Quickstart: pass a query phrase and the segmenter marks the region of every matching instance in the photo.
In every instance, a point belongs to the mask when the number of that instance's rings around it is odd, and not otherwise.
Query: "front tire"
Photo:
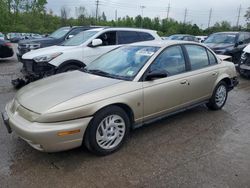
[[[95,115],[86,131],[87,131],[85,137],[85,146],[92,152],[98,155],[107,155],[112,153],[119,149],[126,139],[129,133],[130,127],[130,121],[128,116],[125,111],[121,108],[117,106],[110,106],[105,108],[100,111]]]
[[[224,81],[220,81],[222,82],[219,82],[217,86],[215,88],[212,96],[207,104],[206,104],[209,109],[214,110],[220,110],[225,105],[228,95],[228,89],[227,85]]]

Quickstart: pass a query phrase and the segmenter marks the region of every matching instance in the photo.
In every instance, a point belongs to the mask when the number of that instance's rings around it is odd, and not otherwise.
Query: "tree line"
[[[0,32],[30,32],[43,34],[52,32],[58,28],[64,26],[91,25],[114,26],[146,28],[150,29],[157,30],[160,35],[163,36],[179,33],[183,33],[195,35],[207,35],[214,32],[238,30],[246,30],[250,31],[250,6],[245,15],[247,25],[245,28],[240,26],[236,27],[232,26],[228,21],[216,22],[213,26],[203,30],[198,25],[190,23],[182,23],[170,18],[161,19],[157,17],[153,18],[137,16],[135,17],[126,16],[121,18],[117,18],[117,20],[107,20],[106,16],[104,12],[96,18],[96,15],[89,15],[85,7],[79,7],[75,8],[75,18],[69,16],[69,11],[66,7],[62,7],[60,16],[54,14],[52,10],[47,10],[46,8],[47,0],[0,0]]]

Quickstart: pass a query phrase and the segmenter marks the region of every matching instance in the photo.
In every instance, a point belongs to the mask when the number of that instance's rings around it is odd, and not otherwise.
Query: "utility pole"
[[[185,8],[184,19],[183,24],[187,23],[186,22],[187,14],[187,8]]]
[[[146,8],[146,7],[142,5],[143,6],[140,6],[142,12],[141,15],[142,19],[141,17],[141,29],[143,25],[143,9]]]
[[[117,10],[115,10],[115,21],[117,21]]]
[[[98,20],[98,12],[99,4],[99,0],[96,0],[96,24]]]
[[[209,29],[211,21],[212,13],[212,7],[209,12],[208,26]]]
[[[168,3],[167,12],[167,21],[168,21],[170,9],[170,3]]]
[[[242,10],[241,6],[241,4],[238,11],[238,12],[237,20],[236,27],[239,27],[239,23],[241,12],[241,8]]]

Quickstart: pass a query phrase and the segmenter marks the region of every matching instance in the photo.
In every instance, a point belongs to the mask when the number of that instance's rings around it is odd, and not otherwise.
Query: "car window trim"
[[[215,64],[211,65],[210,62],[209,57],[207,52],[208,48],[202,45],[189,43],[185,43],[187,44],[183,44],[183,46],[185,49],[187,56],[190,68],[189,72],[190,71],[195,71],[199,70],[203,68],[205,68],[215,65],[219,64],[218,63],[217,58],[215,58],[217,63],[218,64]],[[206,52],[208,60],[208,65],[204,67],[198,69],[192,70],[191,62],[189,56],[185,45],[192,45],[199,46],[204,48]]]
[[[149,70],[151,66],[159,56],[163,53],[164,53],[164,51],[171,47],[178,46],[180,47],[183,54],[184,59],[185,63],[185,71],[181,73],[176,74],[171,76],[167,76],[167,77],[171,77],[175,76],[188,72],[187,65],[188,67],[186,59],[185,52],[183,51],[182,44],[172,44],[174,45],[170,45],[166,47],[163,49],[162,50],[154,59],[145,71],[139,80],[139,82],[142,82],[147,81],[146,78],[146,76],[149,72]]]

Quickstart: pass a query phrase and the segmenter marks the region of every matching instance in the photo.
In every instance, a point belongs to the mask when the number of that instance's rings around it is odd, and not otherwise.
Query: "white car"
[[[114,49],[123,44],[127,44],[142,41],[157,40],[161,40],[156,31],[144,29],[126,28],[118,28],[105,27],[101,28],[98,28],[85,31],[82,32],[70,39],[59,45],[35,50],[31,51],[27,53],[22,56],[24,66],[23,67],[23,72],[27,75],[32,75],[39,79],[48,76],[55,74],[79,69],[84,67],[97,58],[102,55]]]

